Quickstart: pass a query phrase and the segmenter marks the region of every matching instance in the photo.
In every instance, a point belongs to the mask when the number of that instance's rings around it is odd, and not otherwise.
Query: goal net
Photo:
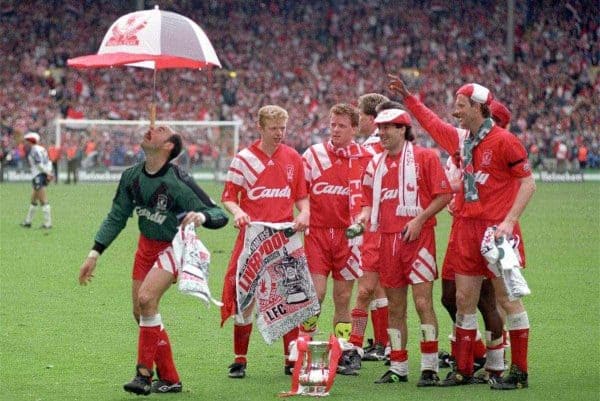
[[[55,119],[55,146],[62,148],[63,154],[77,150],[78,164],[78,176],[81,181],[118,181],[123,170],[145,158],[140,145],[143,136],[150,124],[148,120],[98,120],[76,119]],[[197,179],[207,179],[224,180],[232,157],[236,154],[239,144],[239,131],[243,121],[178,121],[160,120],[155,122],[156,125],[168,125],[181,135],[183,140],[183,152],[173,161]],[[66,174],[67,162],[63,162],[59,175]]]

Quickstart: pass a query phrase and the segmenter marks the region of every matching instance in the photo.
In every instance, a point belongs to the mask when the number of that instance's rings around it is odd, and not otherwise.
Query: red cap
[[[494,119],[498,121],[498,123],[502,128],[506,128],[510,121],[512,115],[509,109],[502,103],[494,99],[490,104],[490,110],[492,115]]]
[[[410,116],[406,111],[399,109],[387,109],[379,112],[377,116],[374,121],[375,124],[390,123],[401,124],[407,126],[411,126],[411,120]]]
[[[493,97],[489,89],[485,87],[475,83],[471,83],[462,86],[456,93],[458,95],[460,94],[466,96],[475,102],[483,104],[489,105],[493,98]]]
[[[24,139],[33,144],[35,144],[39,143],[40,139],[40,135],[34,132],[30,132],[25,135],[24,134]]]

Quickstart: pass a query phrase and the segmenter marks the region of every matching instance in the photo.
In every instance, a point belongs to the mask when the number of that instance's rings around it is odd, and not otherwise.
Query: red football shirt
[[[479,198],[479,205],[471,202],[464,202],[464,195],[462,189],[457,194],[457,216],[502,222],[513,204],[520,185],[518,179],[530,176],[531,172],[525,148],[519,140],[507,130],[495,125],[486,137],[473,151],[473,167]],[[405,97],[405,105],[434,140],[451,155],[460,150],[459,129],[443,121],[414,96]]]
[[[401,232],[405,225],[415,217],[408,216],[397,216],[396,211],[399,205],[399,196],[398,192],[399,182],[399,166],[401,162],[401,152],[397,155],[387,155],[385,162],[387,171],[382,178],[378,231],[384,233],[392,233]],[[414,151],[419,203],[423,209],[427,208],[435,197],[441,194],[452,193],[450,186],[438,157],[432,150],[414,145]],[[368,206],[373,206],[373,180],[376,160],[372,159],[368,166],[363,179],[363,205]],[[436,218],[432,215],[422,227],[436,226]]]
[[[249,216],[252,221],[279,222],[286,222],[293,221],[293,208],[296,201],[307,197],[306,183],[303,170],[302,159],[295,149],[281,143],[271,157],[258,149],[258,141],[239,152],[234,158],[229,168],[221,200],[236,202]]]
[[[310,208],[310,226],[325,228],[345,228],[351,224],[350,211],[350,197],[354,196],[351,202],[357,202],[359,208],[362,202],[361,177],[372,155],[364,149],[364,157],[349,159],[338,156],[327,150],[324,144],[316,144],[307,149],[303,155],[306,179],[309,186]],[[352,179],[351,168],[358,168],[356,179]],[[352,192],[350,187],[355,188]]]

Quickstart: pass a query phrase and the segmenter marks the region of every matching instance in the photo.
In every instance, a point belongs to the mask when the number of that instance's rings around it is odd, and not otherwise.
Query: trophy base
[[[317,397],[328,396],[330,393],[326,391],[326,386],[319,385],[309,386],[301,386],[299,394],[306,396],[313,396]]]

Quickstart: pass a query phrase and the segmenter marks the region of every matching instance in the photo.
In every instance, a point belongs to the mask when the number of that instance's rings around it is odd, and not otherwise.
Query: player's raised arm
[[[435,113],[424,104],[406,88],[406,85],[398,75],[389,74],[390,81],[388,87],[393,93],[401,97],[407,109],[417,120],[422,127],[423,127],[436,143],[450,154],[454,154],[459,146],[459,141],[457,128],[450,124],[444,121]]]

